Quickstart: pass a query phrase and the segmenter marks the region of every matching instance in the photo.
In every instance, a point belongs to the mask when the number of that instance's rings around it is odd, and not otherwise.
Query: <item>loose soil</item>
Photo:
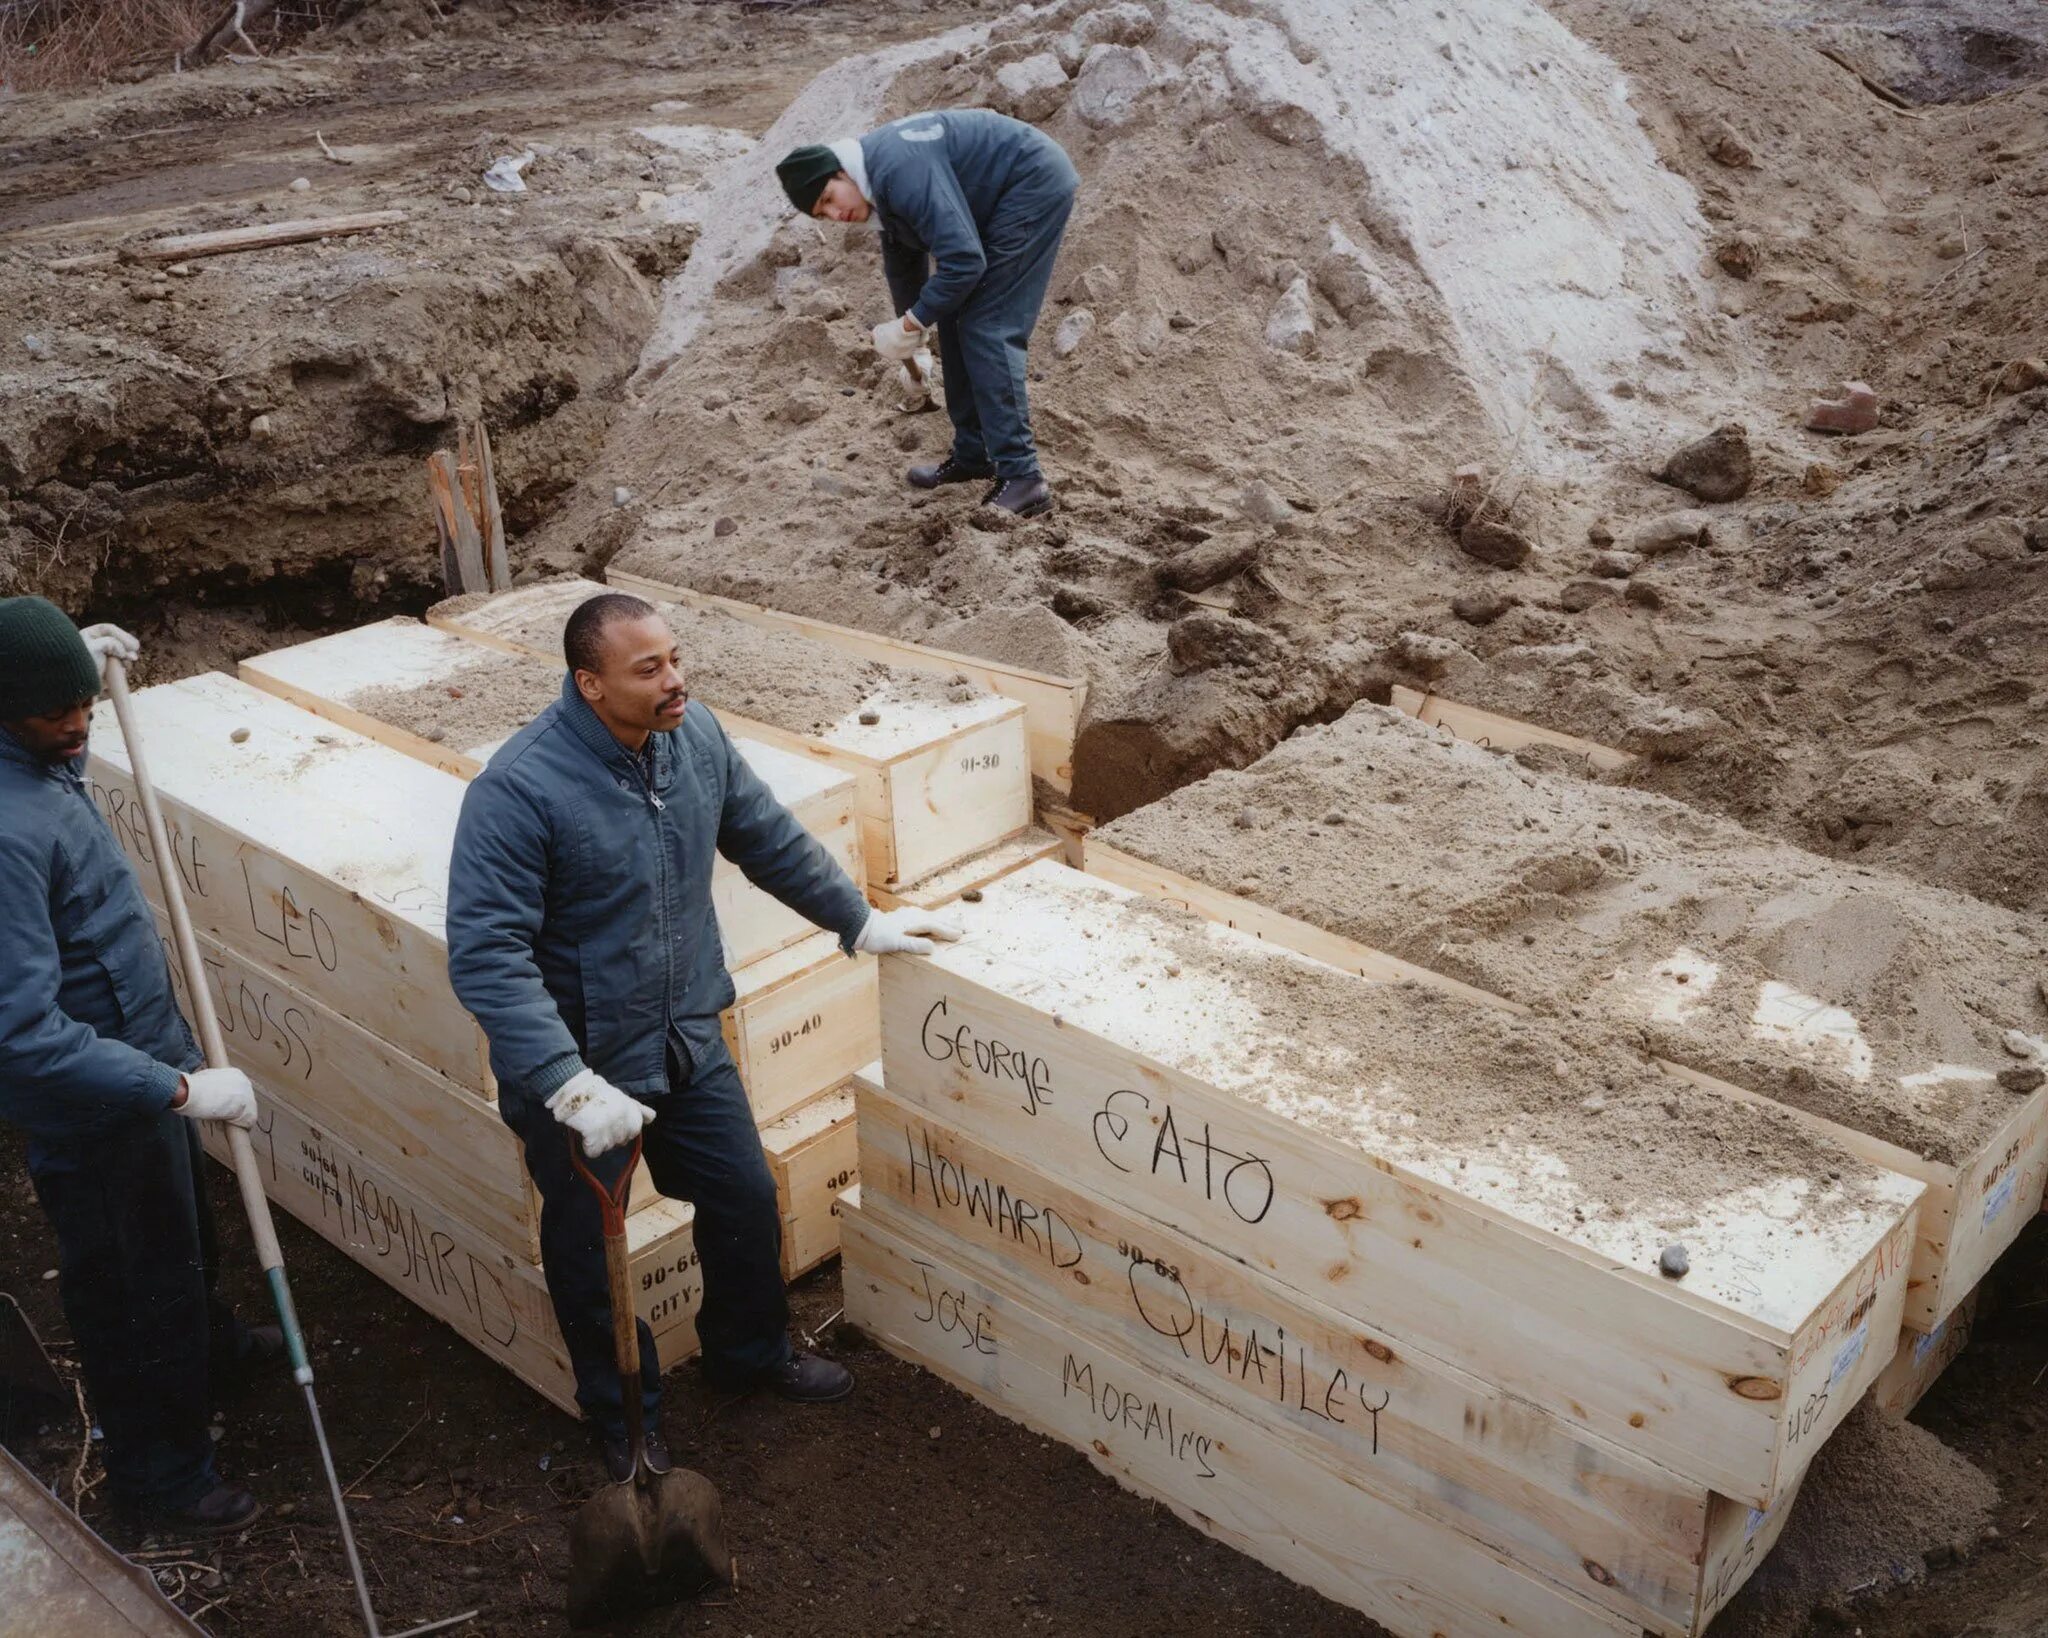
[[[1654,1051],[1946,1163],[1960,1163],[2018,1111],[2048,1059],[2048,941],[2040,921],[1886,873],[1830,863],[1669,799],[1525,766],[1385,708],[1362,704],[1337,723],[1302,731],[1246,770],[1223,770],[1096,832],[1099,842],[1549,1014],[1575,1030],[1629,1030]],[[1759,999],[1773,985],[1787,994],[1777,1009],[1775,1026],[1757,1024]]]

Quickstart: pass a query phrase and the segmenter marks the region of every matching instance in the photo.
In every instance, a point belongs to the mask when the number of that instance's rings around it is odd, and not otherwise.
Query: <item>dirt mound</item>
[[[1986,1534],[1999,1498],[1999,1487],[1985,1472],[1933,1434],[1910,1423],[1890,1422],[1867,1403],[1851,1414],[1820,1448],[1779,1544],[1713,1626],[1714,1638],[1797,1638],[1823,1624],[1844,1629],[1856,1625],[1851,1600],[1922,1579],[1931,1565],[1951,1563],[1970,1552]]]
[[[1659,167],[1610,67],[1534,5],[1514,5],[1481,29],[1416,6],[1371,14],[1295,0],[1229,13],[1192,0],[1093,7],[1067,0],[906,51],[844,64],[816,82],[713,190],[693,264],[671,287],[635,414],[619,428],[581,505],[546,534],[559,566],[572,567],[613,483],[650,493],[619,562],[653,575],[1008,658],[1053,647],[1095,687],[1077,764],[1077,802],[1117,813],[1383,687],[1386,677],[1330,572],[1409,547],[1371,515],[1440,481],[1446,449],[1509,452],[1542,469],[1582,469],[1588,449],[1648,446],[1660,403],[1729,355],[1698,275],[1707,233],[1684,188]],[[971,497],[914,497],[900,480],[905,454],[943,443],[944,423],[900,414],[865,334],[887,303],[869,233],[788,220],[767,168],[784,143],[832,136],[920,107],[982,103],[1034,116],[1071,151],[1085,179],[1033,360],[1039,437],[1064,499],[1055,519],[1017,528],[972,512]],[[1212,543],[1233,565],[1208,585],[1188,586],[1172,560]],[[1043,637],[1047,611],[1070,628],[1058,646]]]

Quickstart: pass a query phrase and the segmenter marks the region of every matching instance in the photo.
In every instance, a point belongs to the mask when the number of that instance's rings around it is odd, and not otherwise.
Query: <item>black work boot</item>
[[[616,1438],[607,1437],[602,1439],[603,1457],[609,1477],[615,1483],[622,1483],[632,1478],[634,1467],[629,1441],[623,1433]],[[650,1431],[643,1438],[642,1456],[648,1470],[655,1475],[667,1474],[672,1469],[672,1460],[662,1434]]]
[[[223,1483],[184,1508],[145,1507],[140,1511],[139,1525],[146,1534],[172,1539],[192,1539],[222,1537],[234,1534],[252,1524],[264,1511],[252,1492]]]
[[[950,454],[945,460],[935,464],[922,464],[909,467],[907,474],[908,483],[916,487],[929,490],[950,484],[985,480],[994,476],[994,468],[985,462],[977,463],[966,462]]]
[[[845,1398],[854,1390],[854,1376],[848,1369],[834,1361],[797,1351],[785,1363],[762,1373],[759,1381],[785,1399],[805,1403],[829,1403]]]
[[[982,504],[1024,518],[1039,516],[1049,511],[1053,504],[1052,494],[1042,474],[1034,474],[1006,479],[994,486],[984,498]]]

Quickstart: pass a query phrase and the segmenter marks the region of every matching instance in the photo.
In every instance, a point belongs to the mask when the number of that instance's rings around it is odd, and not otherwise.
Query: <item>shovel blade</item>
[[[590,1627],[650,1607],[677,1602],[730,1580],[731,1562],[723,1525],[721,1500],[713,1484],[699,1472],[679,1468],[658,1476],[641,1471],[632,1480],[608,1486],[584,1504],[571,1527],[568,1615],[572,1627]]]

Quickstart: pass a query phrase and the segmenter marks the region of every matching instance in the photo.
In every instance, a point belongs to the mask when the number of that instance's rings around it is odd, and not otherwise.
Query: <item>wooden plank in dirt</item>
[[[755,625],[790,631],[874,661],[941,676],[963,675],[992,692],[1025,705],[1032,776],[1058,793],[1071,790],[1074,744],[1087,699],[1086,681],[1059,677],[776,610],[735,599],[713,595],[613,566],[605,570],[608,584],[655,601],[718,609]]]
[[[842,1204],[846,1316],[875,1339],[1015,1421],[1072,1446],[1124,1486],[1167,1505],[1190,1524],[1337,1601],[1362,1611],[1401,1638],[1587,1638],[1595,1633],[1637,1638],[1641,1627],[1515,1569],[1451,1528],[1401,1509],[1275,1441],[1250,1419],[1153,1371],[1107,1342],[980,1277],[936,1246],[879,1221],[851,1194]]]
[[[238,669],[243,681],[466,780],[480,772],[492,753],[560,693],[561,665],[504,653],[410,619],[398,617],[243,660]],[[855,780],[814,759],[746,738],[734,738],[735,748],[778,798],[858,882],[865,878]],[[815,933],[814,925],[747,881],[737,866],[722,858],[714,862],[712,891],[729,962],[736,970]]]
[[[1031,791],[1022,705],[980,690],[961,700],[940,702],[920,696],[909,673],[881,685],[817,733],[801,733],[747,714],[708,692],[717,685],[693,671],[692,687],[730,732],[813,757],[857,779],[868,879],[886,885],[919,879],[1023,831],[1030,822]],[[562,626],[577,603],[610,589],[594,582],[563,579],[480,600],[458,599],[428,611],[429,623],[474,641],[548,661],[559,655]],[[858,657],[791,632],[786,647],[793,664],[811,659],[815,675],[843,679]],[[661,606],[690,648],[716,639],[732,616],[669,603]]]
[[[1810,1187],[1761,1155],[1713,1164],[1726,1186],[1692,1210],[1689,1277],[1681,1284],[1655,1273],[1661,1235],[1648,1225],[1606,1215],[1555,1156],[1465,1150],[1427,1129],[1427,1101],[1409,1098],[1397,1119],[1375,1067],[1331,1059],[1319,1040],[1260,1043],[1250,972],[1284,986],[1303,958],[1220,926],[1199,927],[1166,950],[1151,916],[1125,913],[1131,894],[1061,867],[1042,863],[1003,880],[962,914],[971,936],[926,958],[883,961],[883,1041],[890,1093],[982,1143],[1178,1231],[1349,1316],[1369,1322],[1698,1483],[1758,1507],[1778,1498],[1888,1359],[1903,1308],[1920,1183],[1843,1159],[1824,1219],[1804,1199]],[[1317,1106],[1335,1111],[1346,1139],[1290,1115]]]
[[[497,1247],[444,1211],[424,1191],[325,1127],[294,1093],[268,1083],[258,1085],[259,1122],[251,1137],[268,1198],[572,1415],[577,1414],[573,1381],[540,1268]],[[657,1211],[636,1213],[628,1224],[637,1311],[653,1330],[665,1367],[696,1352],[694,1318],[701,1295],[689,1206],[665,1201]],[[217,1161],[230,1165],[219,1129],[207,1124],[201,1139]],[[380,1340],[366,1331],[361,1342],[374,1367]]]
[[[1589,771],[1603,774],[1636,762],[1636,755],[1576,736],[1395,684],[1390,694],[1393,707],[1429,725],[1442,727],[1458,738],[1496,750],[1511,751],[1534,744],[1552,747],[1582,758]]]
[[[1705,1626],[1719,1568],[1709,1563],[1722,1515],[1750,1511],[1523,1402],[1392,1335],[1344,1316],[1169,1229],[1057,1181],[1012,1156],[999,1154],[893,1099],[868,1074],[856,1079],[863,1214],[947,1250],[976,1275],[1111,1343],[1159,1374],[1227,1405],[1259,1424],[1273,1443],[1301,1451],[1384,1499],[1458,1530],[1526,1571],[1656,1631],[1689,1638]]]
[[[404,210],[382,210],[318,218],[256,224],[240,228],[171,236],[151,241],[129,252],[102,252],[59,260],[50,264],[52,270],[65,271],[114,264],[127,255],[142,261],[171,263],[364,233],[406,221]]]
[[[539,1203],[517,1137],[502,1120],[494,1101],[427,1068],[278,976],[204,933],[196,933],[203,965],[231,1060],[257,1081],[291,1091],[310,1117],[416,1187],[446,1213],[524,1262],[538,1260]],[[191,1016],[183,972],[175,956],[165,915],[154,912],[182,1008]]]

